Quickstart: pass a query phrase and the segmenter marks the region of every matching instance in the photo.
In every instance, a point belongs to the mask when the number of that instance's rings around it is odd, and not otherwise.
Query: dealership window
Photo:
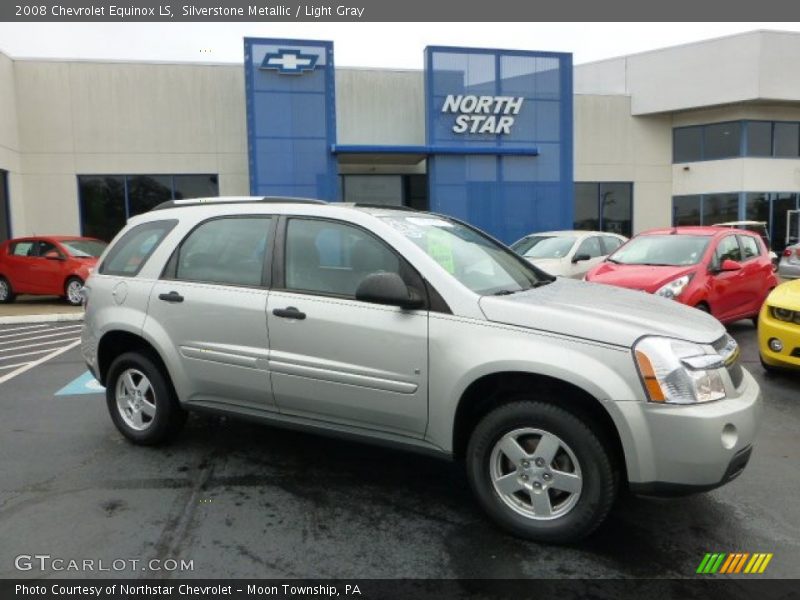
[[[772,122],[766,121],[751,121],[747,123],[747,155],[755,157],[770,157],[772,154]]]
[[[78,175],[79,199],[81,222],[81,231],[83,235],[110,241],[125,224],[128,218],[148,211],[162,202],[174,199],[218,196],[218,175],[208,174],[199,175]]]
[[[391,206],[407,206],[419,210],[428,210],[428,180],[426,174],[412,175],[340,175],[340,189],[342,201],[370,204],[377,204]]]
[[[11,234],[10,225],[10,214],[8,192],[8,182],[7,171],[3,170],[0,170],[0,243],[10,238]]]
[[[704,126],[703,147],[703,155],[705,160],[713,160],[736,157],[740,155],[741,135],[741,122],[728,122]]]
[[[633,184],[628,182],[576,182],[574,189],[574,228],[580,230],[595,230],[612,232],[628,236],[632,235],[632,218]]]
[[[766,222],[772,249],[779,252],[783,250],[787,243],[786,227],[788,211],[800,209],[800,194],[792,192],[784,193],[752,192],[750,193],[732,193],[678,196],[673,197],[673,225],[706,225],[739,220],[739,213],[746,220]]]
[[[790,158],[795,158],[800,156],[800,124],[796,123],[790,123],[776,122],[774,125],[774,139],[773,144],[775,157]]]

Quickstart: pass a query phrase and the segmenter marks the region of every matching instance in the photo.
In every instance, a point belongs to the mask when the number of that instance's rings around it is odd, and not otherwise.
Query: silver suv
[[[156,444],[173,435],[185,421],[187,410],[208,411],[380,443],[462,460],[478,502],[497,523],[520,537],[563,543],[587,535],[605,519],[621,486],[643,494],[679,494],[716,488],[740,474],[749,459],[760,413],[760,388],[741,366],[737,344],[713,316],[649,294],[549,276],[475,228],[446,216],[391,208],[281,199],[220,198],[171,202],[132,219],[107,250],[86,285],[82,352],[91,371],[106,388],[108,410],[119,432],[136,444]]]

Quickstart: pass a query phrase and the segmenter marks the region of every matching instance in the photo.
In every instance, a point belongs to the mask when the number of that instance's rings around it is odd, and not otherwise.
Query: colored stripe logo
[[[706,553],[696,571],[697,574],[759,574],[764,573],[773,556],[773,553]]]

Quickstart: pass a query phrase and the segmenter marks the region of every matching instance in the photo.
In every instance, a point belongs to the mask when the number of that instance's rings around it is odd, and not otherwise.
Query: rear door
[[[357,301],[354,294],[361,280],[369,274],[380,271],[395,272],[424,296],[424,281],[393,249],[369,232],[346,222],[322,219],[292,217],[285,220],[285,239],[276,244],[276,277],[268,302],[271,378],[276,401],[282,413],[418,437],[424,435],[428,411],[428,313],[426,309],[407,310],[397,307]]]
[[[182,400],[205,405],[234,406],[260,410],[274,410],[275,406],[270,388],[268,369],[269,340],[267,334],[266,313],[269,279],[269,259],[275,219],[267,215],[235,216],[207,219],[186,235],[169,260],[161,278],[153,287],[148,308],[148,329],[160,329],[177,351]]]
[[[769,286],[772,279],[772,266],[766,250],[761,239],[751,235],[738,235],[742,253],[743,274],[745,278],[745,285],[743,291],[743,305],[742,312],[747,316],[755,315],[760,309],[761,305],[769,292]]]

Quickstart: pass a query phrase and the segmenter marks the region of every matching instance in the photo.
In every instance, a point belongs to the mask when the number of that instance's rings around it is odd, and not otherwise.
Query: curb
[[[84,316],[83,313],[56,313],[54,314],[22,315],[6,316],[0,316],[0,325],[13,324],[38,323],[61,322],[82,321]]]

